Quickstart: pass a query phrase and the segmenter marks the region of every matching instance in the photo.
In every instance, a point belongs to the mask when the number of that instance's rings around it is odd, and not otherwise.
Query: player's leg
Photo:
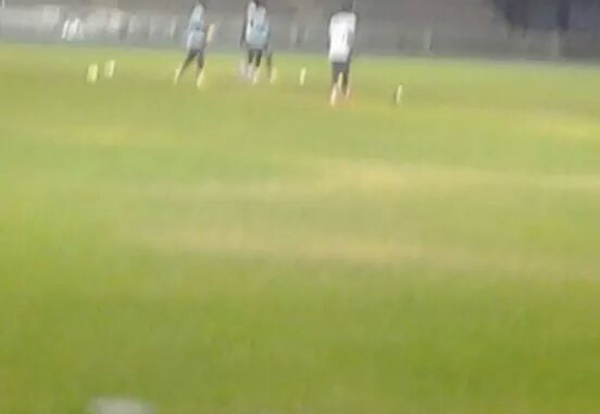
[[[259,49],[255,51],[255,56],[253,69],[253,73],[252,82],[255,84],[257,84],[259,80],[260,73],[260,69],[262,64],[264,51]]]
[[[189,49],[186,56],[184,60],[180,66],[176,71],[174,82],[175,81],[176,84],[180,79],[183,74],[194,60],[196,57],[198,53],[198,51],[193,49]]]
[[[202,86],[204,79],[205,56],[205,49],[201,49],[203,50],[199,50],[196,58],[197,68],[197,72],[196,76],[197,82],[196,82],[198,87]]]
[[[245,50],[246,56],[242,56],[242,58],[239,63],[239,71],[240,77],[245,78],[247,77],[248,71],[248,59],[249,59],[247,55],[249,53]]]
[[[351,65],[351,61],[349,60],[343,64],[343,66],[341,69],[341,89],[343,94],[348,98],[350,94],[350,77]]]
[[[274,70],[273,61],[273,53],[270,47],[267,47],[267,48],[265,52],[265,60],[267,72],[270,82],[274,82],[276,77],[276,74]]]
[[[341,76],[343,71],[342,70],[342,64],[339,62],[335,61],[331,63],[331,79],[332,87],[336,87],[340,86]]]
[[[258,71],[262,57],[262,54],[260,50],[255,48],[249,48],[248,67],[248,78],[251,82],[255,82],[258,75]]]
[[[253,70],[255,58],[256,57],[255,50],[251,48],[248,48],[247,55],[247,62],[245,76],[248,80],[251,80],[253,76]]]
[[[333,107],[337,102],[338,96],[341,92],[342,85],[343,81],[343,63],[335,61],[331,62],[331,75],[332,75],[331,79],[332,87],[331,85],[330,103]]]
[[[240,59],[239,72],[242,78],[247,77],[248,71],[249,49],[247,43],[245,40],[245,29],[244,29],[241,36],[239,45],[243,52],[245,52],[246,56],[242,56],[242,57],[241,61]]]

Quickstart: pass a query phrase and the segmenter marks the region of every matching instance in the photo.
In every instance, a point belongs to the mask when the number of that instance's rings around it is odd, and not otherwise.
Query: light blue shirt
[[[265,48],[268,44],[270,33],[270,26],[266,14],[266,10],[262,7],[257,7],[250,15],[247,23],[246,32],[246,41],[249,47],[259,49]]]

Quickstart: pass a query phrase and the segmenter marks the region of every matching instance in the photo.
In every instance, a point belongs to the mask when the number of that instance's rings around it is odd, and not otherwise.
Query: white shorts
[[[205,31],[189,31],[186,42],[186,48],[189,50],[201,50],[205,48],[206,44],[206,39],[207,37]]]

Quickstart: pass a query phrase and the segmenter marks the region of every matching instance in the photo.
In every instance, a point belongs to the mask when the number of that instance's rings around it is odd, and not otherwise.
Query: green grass
[[[164,414],[479,414],[592,414],[600,412],[600,73],[597,68],[443,60],[359,60],[355,69],[355,96],[351,105],[333,110],[327,106],[327,66],[320,58],[280,57],[280,82],[275,86],[249,87],[235,79],[235,58],[211,56],[205,91],[195,91],[190,78],[176,88],[169,81],[180,56],[174,53],[2,45],[0,53],[0,412],[10,414],[80,414],[95,396],[130,396],[151,402]],[[91,86],[84,83],[87,64],[117,58],[117,79]],[[400,108],[390,105],[396,84],[404,83],[406,100]],[[302,89],[294,84],[301,66],[309,66],[309,85]]]

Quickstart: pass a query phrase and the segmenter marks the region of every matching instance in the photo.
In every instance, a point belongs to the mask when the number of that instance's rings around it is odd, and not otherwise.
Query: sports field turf
[[[321,58],[279,57],[279,83],[254,87],[238,82],[234,57],[210,57],[205,90],[196,91],[191,76],[175,88],[170,78],[181,57],[178,53],[2,45],[0,49],[0,414],[80,414],[96,396],[126,396],[148,401],[165,414],[597,414],[600,408],[600,68],[449,60],[360,60],[355,68],[354,101],[333,111],[327,104],[327,66]],[[84,82],[88,63],[117,59],[116,79],[91,86]],[[398,107],[391,106],[394,87],[404,84],[404,103]],[[307,87],[295,85],[301,67],[309,67]]]

